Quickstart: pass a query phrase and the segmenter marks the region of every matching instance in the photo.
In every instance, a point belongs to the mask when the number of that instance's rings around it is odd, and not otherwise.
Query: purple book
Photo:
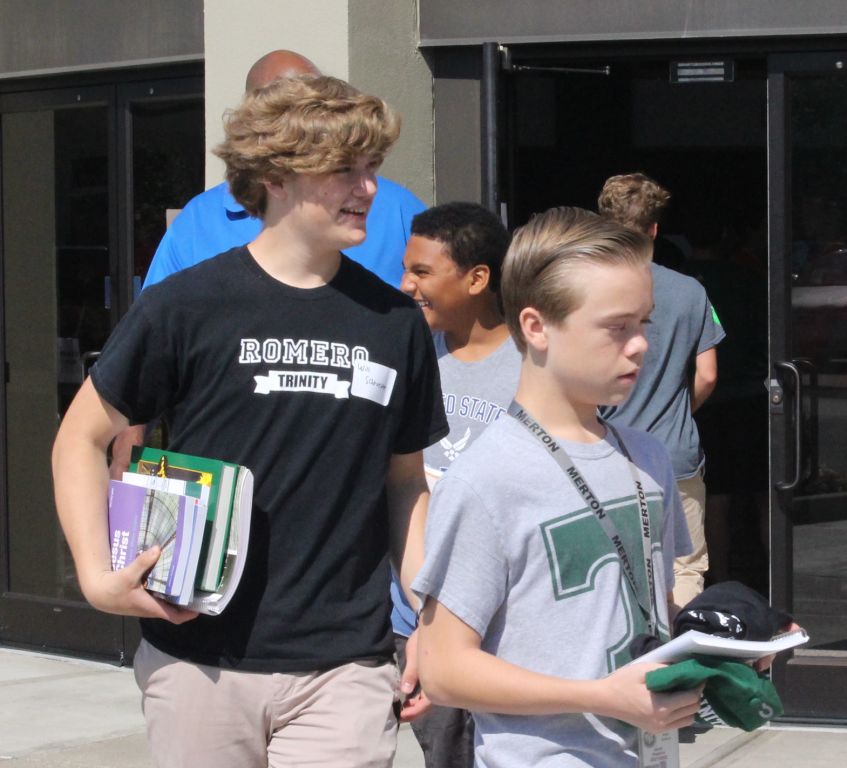
[[[139,552],[139,536],[141,521],[141,515],[147,490],[142,487],[132,486],[116,481],[109,481],[108,515],[111,549],[112,570],[120,570],[133,561]]]
[[[161,549],[161,556],[147,576],[146,588],[169,598],[178,598],[182,592],[186,575],[186,560],[190,552],[190,538],[193,527],[193,509],[196,502],[181,495],[118,481],[111,480],[109,484],[108,512],[113,569],[117,570],[127,565],[141,552],[157,544]],[[192,505],[186,515],[186,504]]]

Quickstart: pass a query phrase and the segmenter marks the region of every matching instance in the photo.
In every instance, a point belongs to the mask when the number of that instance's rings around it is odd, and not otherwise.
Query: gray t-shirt
[[[438,359],[444,406],[450,430],[447,436],[424,450],[424,460],[428,469],[442,474],[452,463],[481,433],[485,427],[504,414],[516,392],[521,369],[521,356],[510,336],[493,352],[482,360],[471,362],[460,361],[448,352],[443,333],[435,333],[433,338]]]
[[[646,623],[621,568],[614,546],[567,476],[541,443],[513,418],[505,416],[489,427],[438,483],[431,502],[427,526],[425,562],[412,587],[420,594],[433,596],[482,637],[482,649],[526,669],[570,679],[599,679],[631,660],[628,645],[634,636],[645,631]],[[588,715],[524,716],[476,713],[476,765],[485,768],[588,766],[602,768],[636,766],[634,728],[617,721]],[[658,440],[639,431],[618,429],[639,471],[650,511],[657,612],[662,633],[667,634],[666,592],[673,588],[673,556],[690,552],[690,542],[668,455]],[[611,433],[605,440],[591,444],[560,442],[613,521],[624,542],[642,589],[646,585],[639,511],[632,474]]]
[[[718,344],[724,338],[725,333],[703,287],[694,279],[653,263],[652,268],[655,307],[645,333],[649,344],[638,378],[630,395],[620,406],[601,408],[602,416],[616,426],[624,425],[647,431],[660,439],[672,458],[675,477],[680,480],[695,475],[704,463],[698,432],[691,410],[689,379],[689,369],[696,356]]]

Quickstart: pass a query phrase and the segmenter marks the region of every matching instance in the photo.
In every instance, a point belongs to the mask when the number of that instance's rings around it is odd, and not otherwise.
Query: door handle
[[[778,481],[774,486],[780,491],[788,491],[793,490],[800,484],[802,473],[802,384],[799,369],[793,362],[783,361],[774,361],[774,367],[777,371],[787,372],[794,380],[794,477],[790,480]]]
[[[795,358],[791,361],[796,365],[802,376],[805,376],[806,409],[802,414],[806,422],[802,425],[801,436],[803,443],[803,459],[806,466],[805,480],[813,480],[819,476],[819,445],[818,374],[817,369],[813,361],[807,358]]]

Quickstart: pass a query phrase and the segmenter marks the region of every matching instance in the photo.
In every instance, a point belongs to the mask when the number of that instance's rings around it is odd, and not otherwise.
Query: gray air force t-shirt
[[[428,515],[424,564],[412,586],[419,594],[432,596],[480,635],[482,649],[525,669],[570,679],[599,679],[631,660],[628,648],[634,636],[645,631],[646,622],[623,574],[615,547],[571,481],[545,447],[512,417],[505,415],[483,433],[436,485]],[[477,768],[590,766],[596,768],[635,767],[635,729],[620,722],[586,715],[524,716],[475,713]],[[623,427],[618,430],[639,471],[650,514],[655,596],[661,633],[666,636],[668,623],[666,593],[673,588],[673,556],[690,552],[690,542],[669,457],[660,442],[650,435]],[[610,434],[604,440],[590,444],[560,442],[612,520],[633,563],[640,590],[645,594],[647,578],[643,562],[641,519],[633,474]]]
[[[482,360],[471,362],[460,361],[448,352],[443,333],[437,333],[433,336],[439,367],[444,406],[450,430],[447,436],[424,450],[424,460],[428,470],[435,470],[436,474],[445,472],[457,457],[477,438],[484,428],[504,414],[516,392],[521,368],[521,356],[510,336],[493,352]]]
[[[661,440],[671,457],[676,479],[683,479],[695,475],[703,464],[698,431],[691,411],[689,380],[689,369],[694,357],[715,346],[726,336],[703,288],[695,279],[654,264],[652,268],[655,307],[646,331],[649,346],[633,391],[620,406],[601,408],[602,416],[616,425],[624,425],[647,431]]]

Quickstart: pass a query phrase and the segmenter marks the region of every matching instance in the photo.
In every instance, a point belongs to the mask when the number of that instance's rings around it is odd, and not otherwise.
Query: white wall
[[[204,36],[205,40],[206,186],[212,187],[223,179],[223,164],[209,151],[223,139],[222,116],[226,109],[237,105],[243,93],[245,77],[251,65],[264,54],[275,49],[290,49],[308,57],[326,74],[348,79],[348,0],[205,0]]]

